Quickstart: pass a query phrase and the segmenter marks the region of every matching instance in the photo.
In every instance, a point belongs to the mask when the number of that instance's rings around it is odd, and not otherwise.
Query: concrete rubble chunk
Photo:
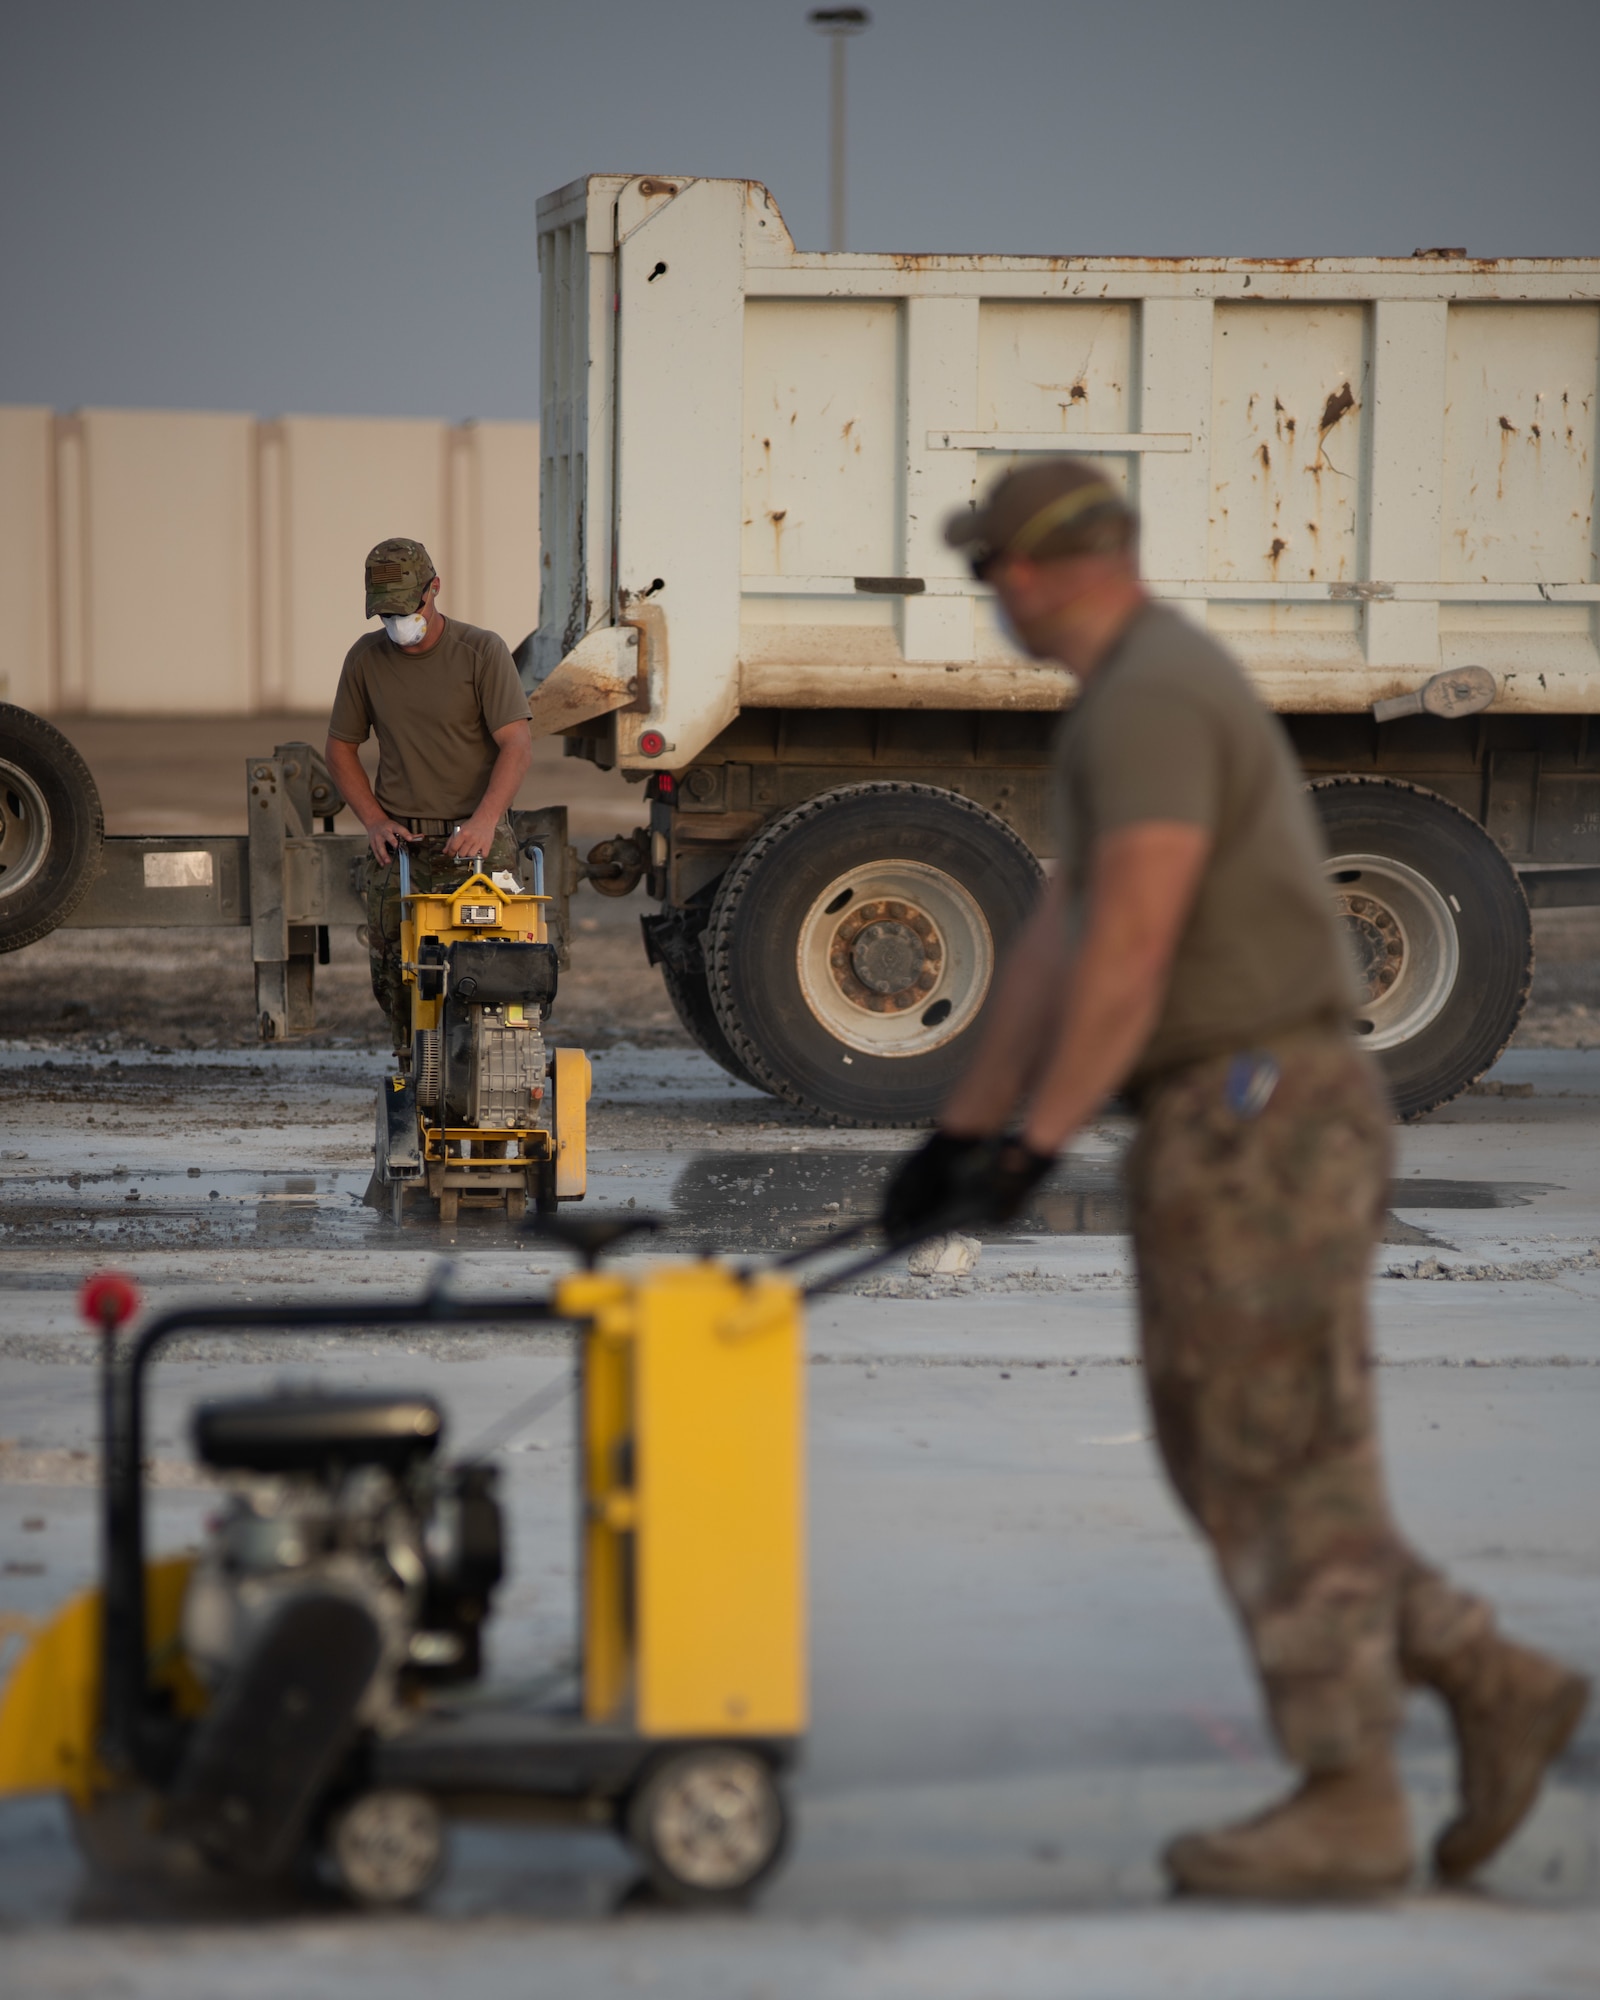
[[[961,1277],[968,1275],[977,1267],[981,1254],[981,1242],[973,1237],[956,1232],[930,1238],[911,1252],[907,1260],[908,1268],[913,1275]]]

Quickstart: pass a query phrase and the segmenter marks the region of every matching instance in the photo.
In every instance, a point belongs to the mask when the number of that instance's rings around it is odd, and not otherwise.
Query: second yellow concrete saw
[[[804,1574],[804,1376],[801,1291],[784,1271],[744,1272],[716,1260],[657,1264],[629,1274],[595,1268],[602,1251],[654,1225],[639,1216],[544,1217],[541,1233],[577,1252],[584,1266],[533,1297],[461,1295],[439,1280],[420,1296],[178,1305],[129,1326],[139,1302],[128,1280],[104,1273],[85,1287],[82,1309],[101,1334],[102,1531],[100,1582],[38,1625],[0,1690],[0,1795],[62,1794],[84,1853],[103,1873],[145,1882],[325,1886],[367,1907],[406,1904],[424,1895],[443,1869],[448,1821],[512,1817],[614,1828],[662,1899],[679,1904],[741,1903],[779,1864],[788,1834],[785,1782],[808,1723]],[[154,1559],[146,1555],[149,1368],[175,1339],[390,1334],[400,1330],[568,1332],[575,1364],[506,1415],[465,1459],[444,1455],[445,1411],[428,1393],[319,1380],[208,1400],[193,1413],[195,1458],[223,1492],[198,1549]],[[574,1411],[579,1551],[576,1660],[536,1663],[502,1651],[502,1679],[485,1679],[484,1633],[507,1562],[494,1444],[564,1398]]]
[[[85,1284],[81,1310],[100,1335],[101,1533],[99,1581],[28,1630],[0,1688],[0,1796],[59,1794],[92,1866],[151,1888],[226,1880],[282,1890],[332,1889],[357,1905],[394,1908],[425,1896],[445,1865],[449,1821],[518,1818],[612,1828],[634,1852],[659,1898],[681,1905],[742,1904],[779,1865],[788,1837],[787,1781],[809,1726],[805,1568],[805,1299],[866,1274],[905,1242],[837,1260],[871,1229],[865,1224],[755,1266],[709,1257],[600,1270],[601,1255],[659,1226],[653,1217],[615,1213],[530,1219],[534,1233],[575,1253],[582,1266],[529,1296],[460,1294],[441,1270],[420,1296],[192,1302],[144,1316],[130,1281],[104,1272]],[[574,1362],[498,1418],[464,1458],[444,1455],[445,1411],[424,1391],[318,1378],[207,1400],[192,1413],[195,1458],[221,1491],[198,1548],[152,1557],[147,1546],[151,1365],[177,1340],[479,1333],[567,1332]],[[508,1642],[493,1673],[484,1637],[508,1563],[495,1452],[562,1400],[573,1408],[578,1549],[574,1657],[532,1662]],[[797,1268],[820,1256],[830,1268],[807,1284]]]

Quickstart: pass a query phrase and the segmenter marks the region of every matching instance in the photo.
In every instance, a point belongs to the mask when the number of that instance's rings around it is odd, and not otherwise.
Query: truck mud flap
[[[346,1596],[321,1592],[285,1604],[211,1710],[196,1728],[168,1799],[165,1830],[193,1841],[215,1864],[263,1880],[281,1873],[291,1862],[318,1802],[356,1738],[355,1713],[378,1665],[382,1641],[375,1621],[364,1608]]]

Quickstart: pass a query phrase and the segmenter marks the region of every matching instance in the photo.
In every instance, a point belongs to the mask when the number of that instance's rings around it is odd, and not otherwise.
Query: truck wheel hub
[[[17,892],[40,871],[50,850],[51,816],[42,791],[29,774],[8,760],[0,760],[0,898]]]
[[[847,870],[821,887],[800,926],[796,955],[802,994],[814,1017],[848,1049],[885,1057],[921,1055],[942,1045],[969,1027],[988,991],[996,963],[993,942],[983,910],[970,889],[951,874],[928,863],[885,859]]]
[[[866,900],[850,910],[837,929],[829,955],[830,968],[846,999],[870,1011],[902,1010],[913,1005],[936,986],[944,956],[942,940],[927,913],[900,900]]]
[[[1357,976],[1365,998],[1373,1001],[1389,990],[1400,975],[1405,959],[1405,939],[1392,912],[1369,897],[1357,894],[1347,894],[1335,899],[1347,929],[1348,940],[1356,961]]]
[[[1361,995],[1353,1025],[1373,1053],[1402,1045],[1438,1019],[1454,991],[1460,968],[1460,943],[1455,910],[1438,887],[1412,866],[1392,855],[1340,854],[1327,864],[1335,901],[1352,955]]]

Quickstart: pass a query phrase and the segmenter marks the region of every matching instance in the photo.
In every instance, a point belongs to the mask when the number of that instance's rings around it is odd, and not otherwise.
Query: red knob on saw
[[[134,1315],[140,1303],[139,1290],[130,1278],[114,1271],[92,1274],[85,1282],[80,1292],[79,1307],[83,1317],[109,1336]]]

